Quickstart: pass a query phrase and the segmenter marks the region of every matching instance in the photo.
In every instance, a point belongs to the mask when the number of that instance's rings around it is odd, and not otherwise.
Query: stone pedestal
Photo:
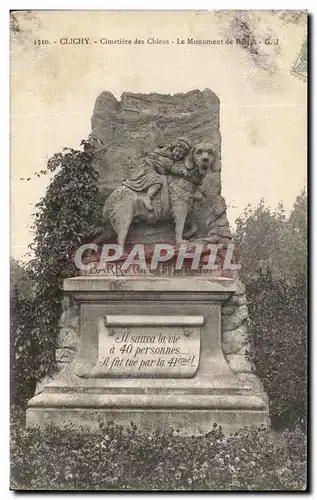
[[[233,432],[245,426],[269,424],[268,407],[263,400],[252,392],[251,388],[242,384],[230,367],[224,356],[221,345],[221,306],[236,290],[235,280],[224,278],[209,279],[196,277],[185,278],[133,277],[93,277],[83,276],[64,280],[64,291],[71,294],[80,305],[80,321],[81,343],[73,362],[36,396],[29,401],[27,412],[27,425],[68,424],[98,427],[100,421],[115,420],[117,424],[128,425],[132,421],[143,431],[172,427],[187,435],[209,432],[215,422],[223,426],[224,431]]]

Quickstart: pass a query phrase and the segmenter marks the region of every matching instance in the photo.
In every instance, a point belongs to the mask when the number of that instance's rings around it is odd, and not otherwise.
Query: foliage
[[[19,297],[26,298],[30,297],[32,294],[32,285],[29,274],[27,269],[17,261],[11,257],[10,262],[10,298],[15,293],[19,295]]]
[[[251,324],[250,355],[270,400],[270,413],[273,425],[282,426],[305,421],[307,401],[307,273],[307,195],[303,191],[297,198],[289,217],[285,215],[282,204],[273,212],[265,206],[263,200],[254,210],[249,206],[238,220],[235,237],[239,248],[239,261],[242,266],[242,276],[246,282]]]
[[[69,428],[63,429],[51,427],[43,431],[37,428],[33,429],[14,428],[12,434],[12,452],[11,485],[12,489],[93,490],[274,490],[304,490],[306,486],[306,439],[300,429],[278,433],[262,429],[245,430],[232,436],[224,436],[217,424],[209,434],[195,437],[183,437],[172,430],[166,433],[156,432],[149,434],[139,433],[135,425],[125,430],[111,422],[96,431]]]
[[[38,377],[41,377],[53,368],[54,361],[55,343],[61,310],[63,279],[77,274],[77,270],[73,265],[72,256],[85,237],[93,236],[94,224],[100,223],[101,205],[101,197],[98,187],[98,174],[92,166],[92,153],[86,149],[82,151],[64,148],[63,152],[56,154],[48,161],[47,169],[56,174],[47,189],[44,197],[37,203],[34,223],[35,235],[32,247],[34,254],[30,267],[36,295],[35,304],[36,317],[34,322],[39,333],[38,336],[41,341]]]
[[[21,403],[19,388],[24,379],[39,379],[53,370],[56,338],[61,311],[63,278],[76,275],[77,271],[72,262],[72,255],[85,239],[91,237],[101,224],[101,208],[103,200],[98,187],[98,173],[94,169],[92,163],[92,153],[88,150],[87,143],[83,142],[83,151],[65,148],[62,153],[55,154],[48,162],[46,170],[42,170],[39,175],[51,172],[55,174],[42,199],[37,203],[33,227],[35,235],[31,248],[34,254],[34,258],[23,272],[15,262],[11,268],[15,279],[11,309],[14,361],[14,381],[21,380],[18,384],[14,383],[14,398],[16,405]],[[32,292],[28,295],[22,288],[26,276]]]
[[[260,378],[269,397],[270,405],[270,414],[273,426],[284,426],[296,422],[305,422],[307,409],[307,302],[306,279],[291,285],[284,279],[273,279],[269,272],[248,283],[247,288],[251,326],[250,332],[251,352],[250,356],[256,367],[257,374]]]
[[[37,344],[30,325],[30,318],[34,317],[34,306],[32,294],[32,288],[29,276],[27,270],[18,264],[15,260],[11,259],[10,274],[11,287],[10,288],[10,375],[11,401],[13,416],[17,418],[19,409],[24,407],[27,401],[33,395],[36,383],[37,367]]]
[[[303,190],[295,201],[290,217],[286,217],[282,203],[275,212],[266,207],[263,198],[254,210],[249,204],[242,215],[236,221],[236,227],[234,238],[238,248],[239,256],[239,262],[242,266],[241,273],[241,278],[246,281],[258,275],[259,271],[269,269],[273,276],[278,278],[282,277],[292,283],[307,273],[307,195]]]

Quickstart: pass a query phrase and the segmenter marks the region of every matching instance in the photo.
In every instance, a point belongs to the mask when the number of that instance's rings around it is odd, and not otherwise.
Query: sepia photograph
[[[307,293],[308,17],[307,10],[11,10],[10,15],[10,439],[10,489],[16,491],[262,492],[307,491],[308,345]]]

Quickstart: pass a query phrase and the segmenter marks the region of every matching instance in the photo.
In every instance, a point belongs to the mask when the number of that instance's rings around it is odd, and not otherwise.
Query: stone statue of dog
[[[153,200],[153,212],[149,212],[143,204],[144,192],[137,192],[124,185],[119,186],[108,196],[103,209],[103,215],[105,222],[109,222],[117,235],[119,245],[123,248],[131,225],[135,220],[153,224],[156,221],[173,219],[175,227],[175,242],[177,245],[184,242],[183,233],[187,216],[192,208],[195,199],[197,199],[197,191],[207,173],[212,167],[215,161],[217,153],[217,149],[214,144],[202,142],[194,146],[190,151],[185,160],[185,164],[188,170],[188,176],[184,177],[169,174],[164,177],[165,190],[167,194],[168,203],[162,203],[162,193],[158,192]]]

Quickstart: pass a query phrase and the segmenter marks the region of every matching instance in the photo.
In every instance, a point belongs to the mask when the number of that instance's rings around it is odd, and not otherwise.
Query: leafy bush
[[[72,262],[72,255],[82,242],[100,228],[103,197],[98,188],[98,174],[94,169],[92,163],[92,154],[87,147],[88,143],[83,142],[84,150],[77,150],[64,148],[63,152],[56,154],[48,161],[47,168],[36,175],[41,175],[54,171],[55,175],[48,187],[44,196],[37,204],[33,227],[35,235],[31,248],[34,253],[34,259],[23,269],[16,261],[11,263],[12,284],[11,289],[11,402],[24,413],[25,403],[34,393],[36,381],[53,370],[55,361],[55,347],[63,295],[62,286],[64,278],[76,275],[77,271]]]
[[[303,191],[297,198],[289,217],[286,217],[282,205],[274,212],[264,206],[263,199],[255,209],[248,207],[242,217],[238,218],[235,239],[239,245],[240,262],[242,266],[242,275],[246,281],[251,323],[251,352],[250,356],[269,396],[272,422],[273,426],[283,426],[305,421],[307,402],[307,252],[307,197]]]
[[[215,423],[213,431],[204,436],[192,437],[183,437],[172,431],[165,433],[140,434],[133,424],[126,431],[110,422],[107,426],[101,427],[99,433],[81,429],[63,429],[51,427],[44,430],[14,427],[12,434],[12,451],[11,484],[12,489],[89,490],[257,490],[304,490],[306,486],[306,445],[305,436],[299,428],[289,432],[278,433],[264,430],[246,430],[232,436],[224,436]]]
[[[10,316],[10,394],[12,413],[13,418],[22,416],[27,401],[33,396],[36,384],[37,370],[37,342],[32,330],[32,320],[34,312],[32,292],[32,288],[27,270],[11,259]]]
[[[98,172],[93,168],[92,155],[88,148],[89,144],[83,141],[83,151],[66,148],[62,152],[55,154],[48,162],[46,171],[54,172],[55,174],[45,193],[44,197],[37,203],[34,224],[35,236],[31,248],[34,253],[34,257],[29,266],[35,292],[33,329],[37,334],[39,343],[38,358],[38,377],[43,376],[53,370],[55,358],[55,347],[62,302],[63,293],[62,289],[63,279],[77,274],[77,270],[72,261],[72,256],[85,238],[93,235],[95,226],[99,227],[101,223],[102,196],[98,187]]]
[[[288,425],[295,422],[305,422],[307,409],[307,295],[305,282],[291,285],[284,279],[272,279],[271,274],[267,273],[252,281],[246,286],[249,300],[249,310],[251,321],[251,358],[255,364],[257,373],[262,381],[270,402],[270,414],[273,426],[278,427]]]
[[[299,279],[306,279],[307,267],[307,194],[303,191],[296,199],[289,217],[287,217],[281,203],[275,211],[265,206],[263,198],[257,207],[252,208],[249,204],[240,218],[236,219],[236,227],[234,238],[239,254],[239,262],[242,266],[240,275],[241,279],[247,282],[255,278],[259,272],[268,269],[274,278],[283,278],[290,283],[294,283]]]

